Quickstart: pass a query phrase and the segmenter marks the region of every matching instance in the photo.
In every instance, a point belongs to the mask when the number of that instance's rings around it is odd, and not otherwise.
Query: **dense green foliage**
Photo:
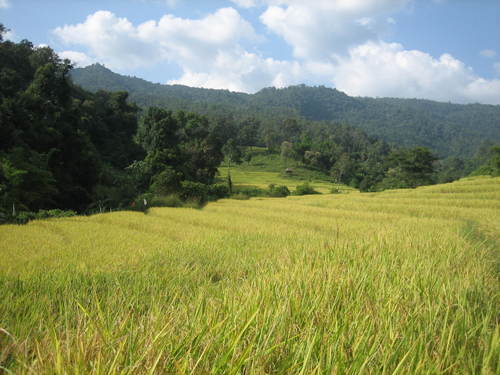
[[[141,121],[137,136],[137,140],[147,153],[145,160],[139,166],[143,187],[146,188],[152,184],[154,190],[161,194],[171,193],[179,190],[182,181],[190,181],[207,184],[213,183],[218,167],[222,160],[222,141],[210,127],[209,121],[204,117],[193,114],[187,114],[183,112],[174,113],[155,107],[150,107]]]
[[[75,69],[72,73],[73,80],[83,87],[92,91],[103,89],[114,91],[125,90],[130,93],[132,101],[143,107],[154,105],[174,109],[182,109],[210,115],[216,113],[232,113],[237,118],[244,118],[250,115],[256,116],[265,124],[276,120],[280,121],[292,117],[318,121],[330,121],[349,124],[361,128],[370,135],[379,137],[392,144],[405,147],[422,146],[430,148],[441,158],[454,157],[471,158],[485,141],[500,142],[500,106],[474,104],[462,105],[414,99],[372,98],[350,97],[337,90],[324,87],[309,87],[302,85],[283,89],[267,88],[253,95],[234,93],[224,90],[215,90],[156,84],[151,83],[138,78],[121,76],[112,72],[101,65],[93,65],[83,69]]]
[[[4,41],[0,45],[0,206],[4,210],[36,210],[52,208],[83,210],[104,196],[122,199],[127,193],[123,188],[129,182],[121,170],[136,158],[141,156],[141,149],[131,140],[136,131],[137,108],[127,103],[127,93],[101,93],[91,94],[72,85],[68,78],[68,73],[71,68],[69,61],[61,61],[51,49],[34,47],[28,40],[17,43]]]
[[[309,183],[305,183],[297,186],[295,192],[294,190],[294,195],[308,195],[319,194],[319,192],[314,189]]]
[[[159,195],[182,192],[188,182],[207,185],[207,197],[220,197],[222,191],[211,187],[223,156],[221,150],[225,141],[223,125],[211,124],[206,117],[182,112],[174,113],[156,108],[149,109],[138,126],[138,107],[129,103],[127,92],[88,92],[72,84],[67,75],[72,68],[69,60],[62,61],[49,47],[36,47],[28,41],[17,43],[2,40],[0,44],[0,221],[25,221],[30,218],[43,217],[43,211],[56,208],[81,212],[94,212],[109,208],[124,208],[136,201],[147,202],[138,198],[144,193],[155,193]]]
[[[483,175],[500,176],[500,145],[492,147],[486,154],[487,159],[488,158],[486,163],[485,163],[473,172],[472,175]]]
[[[430,185],[435,183],[434,172],[435,174],[434,163],[437,159],[428,149],[421,147],[417,147],[409,150],[404,149],[395,151],[389,155],[388,162],[389,168],[384,179],[379,183],[379,190],[394,188],[413,188],[422,185]]]

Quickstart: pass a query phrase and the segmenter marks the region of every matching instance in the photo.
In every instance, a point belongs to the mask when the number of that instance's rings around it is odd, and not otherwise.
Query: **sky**
[[[14,41],[27,39],[40,46],[49,45],[63,58],[68,58],[80,67],[98,62],[118,73],[139,77],[154,82],[254,93],[265,87],[284,87],[301,83],[334,87],[353,96],[418,98],[459,103],[500,104],[500,0],[100,0],[0,0],[0,20],[10,31],[5,37]]]

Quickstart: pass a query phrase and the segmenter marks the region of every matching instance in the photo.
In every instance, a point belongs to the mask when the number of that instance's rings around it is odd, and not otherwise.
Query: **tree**
[[[330,173],[335,179],[338,182],[349,184],[352,179],[354,175],[355,167],[355,163],[347,153],[343,153],[333,166]]]
[[[264,141],[267,148],[269,152],[277,152],[280,145],[280,137],[278,133],[272,128],[267,128],[264,133]]]
[[[110,194],[117,206],[133,194],[125,168],[136,157],[143,157],[140,148],[132,141],[137,129],[137,108],[127,103],[127,95],[123,93],[103,93],[93,94],[73,85],[68,76],[72,66],[68,60],[61,60],[53,50],[47,47],[34,47],[31,42],[24,40],[19,43],[0,40],[0,150],[2,187],[0,208],[11,205],[6,201],[12,201],[19,208],[30,211],[56,208],[83,211],[92,205],[95,200],[108,200]],[[2,25],[0,34],[7,30]]]
[[[181,111],[175,113],[154,107],[149,108],[140,125],[137,138],[147,152],[144,163],[136,163],[133,169],[140,173],[139,180],[142,186],[151,187],[156,193],[162,193],[179,191],[182,187],[183,181],[189,181],[194,183],[211,184],[217,173],[217,169],[223,158],[221,141],[206,117]]]
[[[500,144],[499,146],[495,146],[490,149],[488,153],[489,155],[489,159],[487,162],[472,173],[474,175],[483,175],[500,176]]]
[[[440,161],[438,173],[437,178],[439,183],[446,183],[454,181],[464,176],[465,164],[463,160],[459,158],[453,157],[452,158],[448,158],[444,160]]]
[[[391,153],[388,158],[390,167],[384,179],[378,187],[385,189],[390,188],[412,188],[423,185],[429,185],[435,183],[435,169],[434,164],[437,158],[431,151],[424,147],[414,147],[416,148],[398,150]]]
[[[179,123],[171,111],[169,111],[155,107],[149,107],[139,126],[137,134],[137,139],[145,151],[149,153],[159,150],[168,149],[175,149],[180,141],[180,136],[179,132],[180,128]]]
[[[249,165],[253,157],[253,153],[251,149],[252,148],[248,148],[244,151],[242,159]]]
[[[257,145],[257,140],[259,129],[261,125],[260,120],[253,118],[247,118],[240,124],[238,133],[238,137],[237,144],[244,146],[249,146],[249,147]]]
[[[285,163],[285,168],[287,168],[288,164],[288,160],[293,157],[293,145],[291,142],[285,141],[281,143],[281,156]]]
[[[3,38],[4,34],[5,34],[10,31],[10,30],[6,28],[3,24],[0,23],[0,42],[4,41],[3,40]]]
[[[237,145],[234,139],[229,139],[222,148],[222,152],[224,155],[228,163],[228,168],[230,168],[233,163],[236,164],[240,164],[242,160],[242,155],[241,148],[237,146]]]
[[[282,124],[281,129],[282,135],[285,140],[292,142],[297,140],[300,135],[301,131],[301,128],[297,120],[292,118],[287,118],[289,119],[284,120]]]

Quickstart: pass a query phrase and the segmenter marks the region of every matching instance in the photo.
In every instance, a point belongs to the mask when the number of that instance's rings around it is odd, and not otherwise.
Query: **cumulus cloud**
[[[380,33],[388,24],[394,22],[386,16],[399,10],[407,4],[410,0],[311,0],[307,2],[296,0],[267,0],[269,5],[259,19],[273,32],[280,36],[293,48],[294,56],[303,59],[320,59],[329,58],[333,55],[341,55],[347,52],[350,47],[361,44],[369,40],[377,40]]]
[[[175,61],[196,66],[202,66],[208,60],[215,59],[219,50],[233,47],[243,40],[252,40],[257,38],[252,25],[243,19],[234,8],[223,8],[199,20],[179,18],[169,14],[164,16],[158,21],[149,21],[136,26],[125,18],[121,18],[108,11],[99,11],[87,17],[84,23],[73,25],[68,25],[54,29],[55,35],[68,45],[81,45],[86,47],[95,58],[114,68],[122,69],[133,68],[152,65],[164,60]]]
[[[2,8],[6,8],[10,7],[10,5],[9,0],[0,0],[0,9]]]
[[[68,51],[57,52],[61,59],[68,59],[77,67],[85,67],[92,64],[96,62],[96,61],[84,53],[76,51],[72,51],[68,50]]]
[[[304,69],[299,62],[287,61],[281,61],[270,58],[264,58],[259,55],[245,51],[241,50],[224,51],[220,51],[215,60],[202,71],[197,71],[193,70],[189,67],[184,68],[183,75],[178,79],[169,81],[172,84],[182,84],[190,86],[210,88],[224,88],[234,91],[253,92],[257,91],[266,86],[283,87],[293,84],[301,83],[304,78]]]
[[[487,80],[477,76],[469,67],[449,54],[444,54],[437,59],[426,53],[416,50],[405,50],[402,45],[395,43],[369,42],[351,49],[348,57],[339,59],[335,66],[333,80],[337,87],[351,95],[366,96],[379,96],[417,98],[425,98],[443,101],[451,101],[461,103],[480,102],[492,104],[500,104],[500,80]]]
[[[485,49],[481,51],[480,50],[480,55],[487,58],[492,58],[496,56],[497,55],[496,51],[495,51],[491,49]]]
[[[63,26],[54,30],[54,34],[65,44],[83,46],[86,53],[69,50],[59,53],[81,66],[99,61],[116,70],[137,68],[174,61],[181,68],[182,74],[168,83],[210,88],[223,88],[235,91],[254,92],[268,86],[282,87],[302,83],[332,85],[352,95],[421,98],[464,103],[473,102],[500,104],[500,79],[487,80],[478,76],[465,64],[447,53],[437,58],[422,51],[406,50],[401,44],[384,42],[380,37],[381,25],[392,21],[389,14],[406,5],[411,0],[311,0],[306,4],[298,0],[231,0],[243,6],[264,5],[261,21],[271,30],[282,37],[292,48],[296,59],[280,60],[260,54],[256,48],[262,39],[248,22],[233,8],[224,8],[199,19],[186,19],[167,14],[157,21],[153,20],[136,25],[107,11],[97,11],[80,24]]]

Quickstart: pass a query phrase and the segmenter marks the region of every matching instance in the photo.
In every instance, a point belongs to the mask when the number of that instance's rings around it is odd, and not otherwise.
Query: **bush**
[[[268,195],[271,197],[286,197],[290,195],[290,192],[287,186],[283,185],[278,185],[270,184],[269,187],[268,191]]]
[[[208,192],[209,200],[221,199],[222,198],[228,197],[230,193],[229,188],[226,184],[216,184],[212,185],[208,185]]]
[[[60,218],[76,216],[77,214],[75,211],[69,210],[53,209],[51,210],[40,210],[37,212],[23,211],[19,212],[16,216],[8,215],[4,215],[2,218],[4,223],[25,224],[32,220],[46,219],[51,218]]]
[[[263,189],[256,187],[250,186],[246,186],[248,187],[240,187],[235,191],[235,195],[236,195],[240,194],[249,197],[267,196],[267,192]]]
[[[8,213],[0,209],[0,224],[7,223],[9,219],[9,217]]]
[[[330,193],[333,194],[340,194],[341,192],[339,188],[337,187],[333,187],[330,189]]]
[[[317,194],[321,194],[313,188],[309,183],[305,183],[301,185],[299,185],[297,186],[295,192],[294,190],[294,195],[304,195]]]
[[[201,201],[206,201],[209,189],[208,185],[201,183],[190,181],[182,181],[181,186],[181,198],[184,200],[195,199]]]
[[[205,201],[200,198],[196,197],[192,197],[192,198],[187,199],[185,203],[184,202],[183,207],[188,208],[200,209],[201,208],[204,206]]]
[[[183,202],[181,198],[176,194],[168,194],[170,195],[162,196],[155,196],[151,201],[151,206],[154,207],[181,207],[183,206]]]
[[[152,182],[150,189],[155,193],[161,195],[167,195],[179,190],[179,182],[182,177],[178,172],[167,166],[162,172],[158,174],[153,177]]]
[[[56,218],[77,216],[77,213],[75,211],[69,210],[53,209],[51,210],[40,210],[34,215],[36,220],[37,219]]]
[[[14,224],[18,224],[23,225],[21,224],[26,224],[30,221],[35,219],[36,217],[34,212],[30,212],[22,211],[15,216],[11,216],[9,222],[13,223]]]

